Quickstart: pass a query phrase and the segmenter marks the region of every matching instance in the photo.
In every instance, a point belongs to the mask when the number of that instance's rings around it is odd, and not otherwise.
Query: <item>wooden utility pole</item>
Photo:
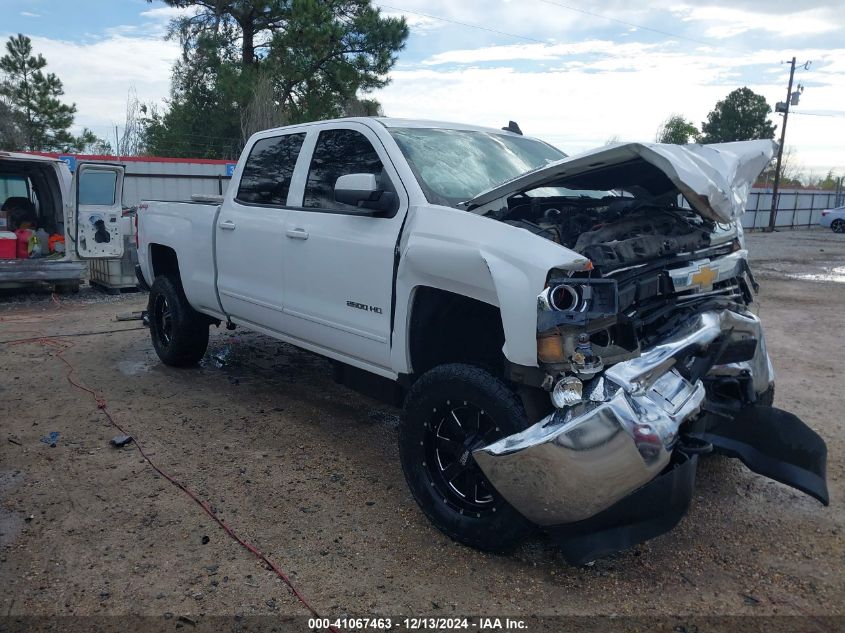
[[[780,140],[777,157],[775,174],[773,186],[771,211],[769,220],[768,231],[770,232],[774,231],[776,220],[778,201],[778,195],[781,173],[782,158],[784,147],[786,127],[792,95],[793,82],[796,63],[796,59],[794,56],[791,61],[791,67],[783,117]]]

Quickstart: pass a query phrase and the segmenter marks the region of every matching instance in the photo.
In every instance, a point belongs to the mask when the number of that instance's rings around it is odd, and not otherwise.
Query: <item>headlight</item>
[[[560,379],[555,385],[551,394],[551,399],[554,406],[558,409],[576,404],[582,401],[583,393],[583,384],[579,379],[573,376],[567,376]]]
[[[618,315],[619,302],[616,281],[612,279],[598,278],[565,278],[549,280],[547,288],[542,291],[538,297],[538,331],[545,331],[556,325],[582,325],[589,321],[614,318]]]
[[[583,293],[581,287],[577,285],[563,284],[559,284],[545,289],[538,298],[538,306],[542,309],[554,311],[575,311],[586,308],[586,304],[583,299]]]

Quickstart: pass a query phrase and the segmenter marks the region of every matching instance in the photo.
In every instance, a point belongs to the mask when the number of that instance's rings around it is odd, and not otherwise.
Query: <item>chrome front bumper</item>
[[[473,456],[485,475],[500,494],[525,517],[541,526],[559,525],[584,520],[606,509],[655,478],[669,464],[678,436],[679,426],[698,413],[705,396],[704,384],[699,380],[692,384],[675,368],[676,361],[703,350],[725,332],[733,342],[752,337],[758,342],[751,361],[712,367],[710,374],[727,375],[747,370],[752,376],[754,389],[758,394],[764,392],[773,380],[773,372],[766,352],[760,320],[750,313],[741,314],[726,310],[704,312],[692,318],[671,338],[645,351],[637,358],[612,366],[585,388],[584,402],[555,412],[527,429],[474,451]]]

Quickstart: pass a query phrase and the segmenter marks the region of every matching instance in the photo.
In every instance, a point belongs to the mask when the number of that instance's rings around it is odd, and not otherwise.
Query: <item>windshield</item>
[[[566,157],[564,153],[550,145],[534,139],[481,131],[434,128],[390,128],[390,132],[415,173],[429,202],[453,206],[471,199],[479,193],[525,173]],[[564,190],[557,188],[558,195],[566,195]]]

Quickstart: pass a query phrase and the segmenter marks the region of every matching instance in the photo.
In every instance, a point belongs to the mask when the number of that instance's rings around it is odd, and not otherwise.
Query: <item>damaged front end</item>
[[[674,202],[655,203],[654,198],[569,200],[569,210],[562,212],[560,198],[524,200],[518,192],[519,203],[508,197],[505,221],[512,221],[514,207],[554,222],[557,232],[548,236],[587,258],[582,270],[552,271],[545,290],[538,297],[537,337],[539,370],[536,383],[548,392],[554,410],[526,430],[474,450],[473,457],[495,489],[520,513],[556,537],[569,561],[580,564],[670,530],[686,512],[692,494],[698,455],[713,451],[740,458],[750,469],[809,494],[827,505],[826,448],[822,439],[795,416],[771,407],[775,379],[760,321],[748,308],[757,289],[737,228],[685,210]],[[566,180],[534,181],[543,186],[571,185],[615,188],[614,182],[579,173]],[[665,201],[691,192],[671,179],[658,188]],[[725,182],[718,192],[741,207],[745,197],[725,195]],[[565,231],[567,223],[592,227]],[[700,208],[708,205],[704,194],[695,199]],[[617,168],[612,177],[626,172]]]

